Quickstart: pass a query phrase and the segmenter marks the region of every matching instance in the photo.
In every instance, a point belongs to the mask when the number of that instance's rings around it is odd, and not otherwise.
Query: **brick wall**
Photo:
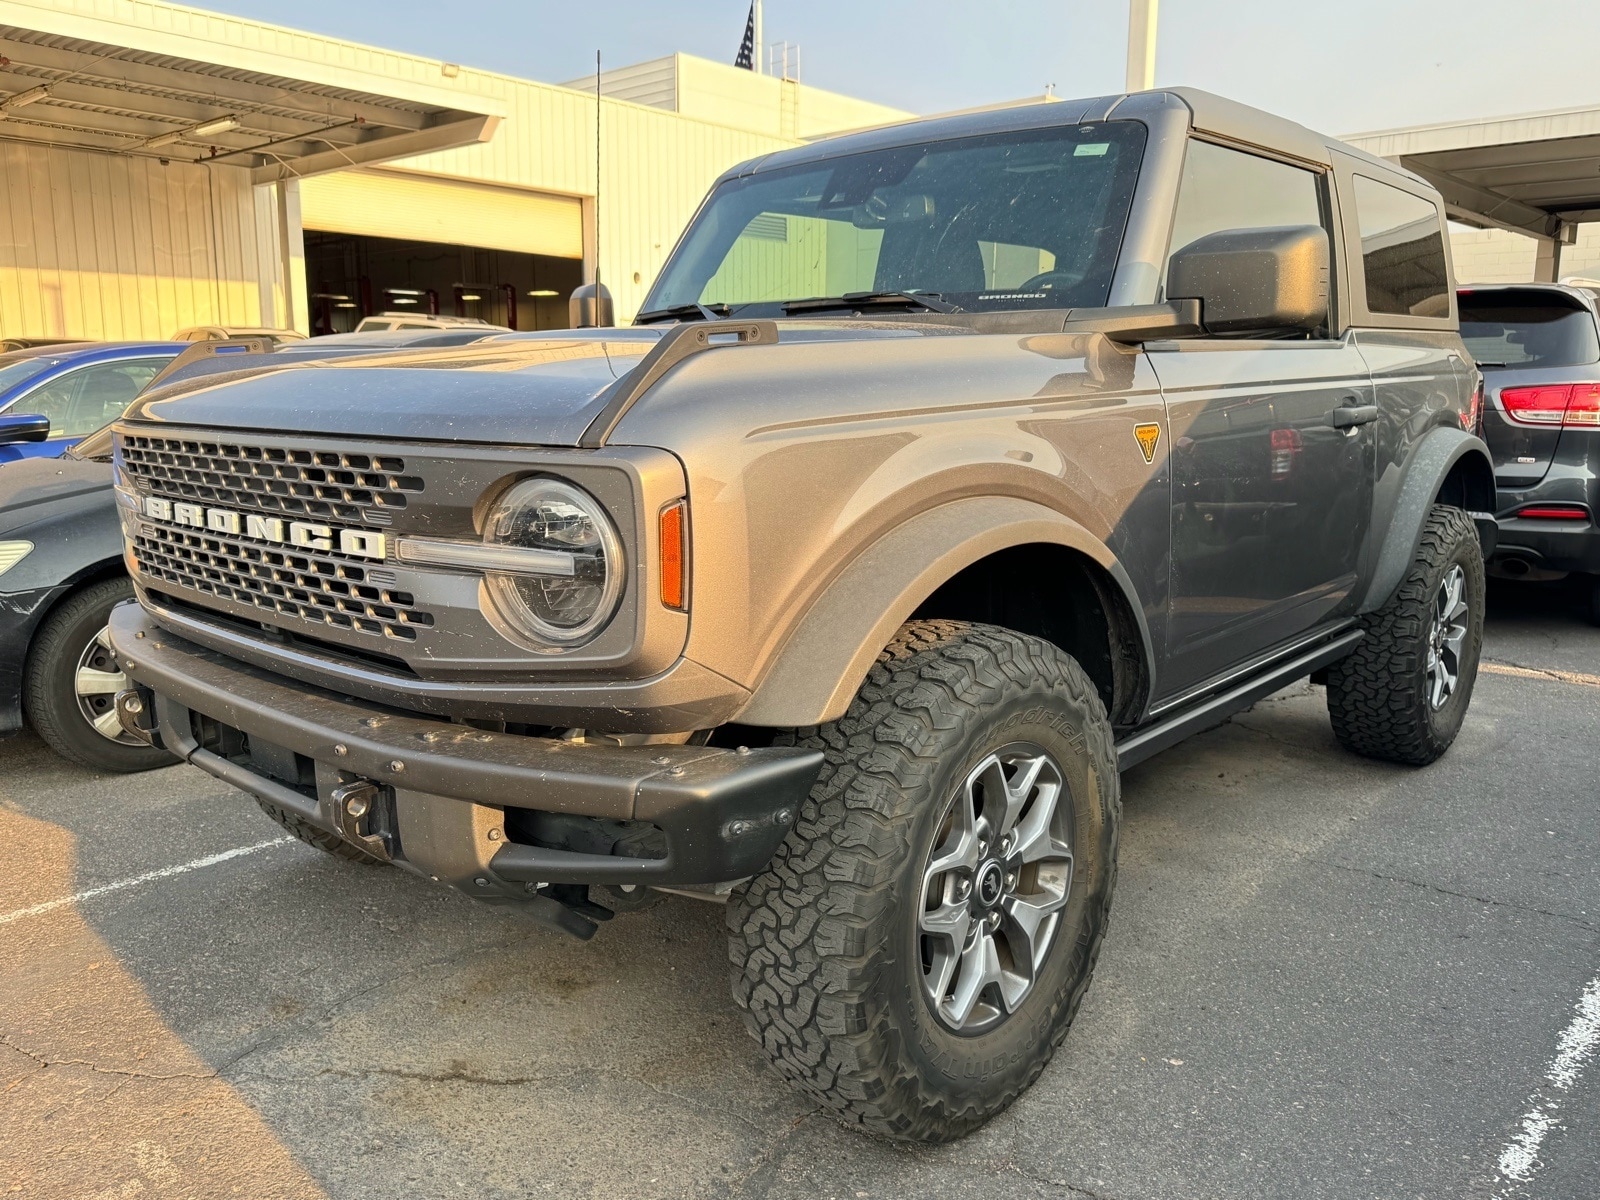
[[[1451,228],[1452,254],[1456,278],[1463,283],[1523,282],[1532,279],[1537,247],[1533,239],[1501,230],[1472,230]],[[1578,240],[1574,245],[1563,247],[1560,272],[1561,276],[1578,275],[1600,277],[1600,224],[1585,224],[1578,227]]]

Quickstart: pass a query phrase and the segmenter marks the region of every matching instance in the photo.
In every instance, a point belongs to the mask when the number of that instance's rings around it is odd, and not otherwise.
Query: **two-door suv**
[[[1495,480],[1478,427],[1478,378],[1459,337],[1440,198],[1420,179],[1275,117],[1202,93],[1166,90],[910,123],[788,150],[734,168],[718,181],[664,267],[634,328],[589,330],[233,375],[162,389],[117,426],[116,468],[128,562],[140,600],[112,614],[114,652],[135,684],[117,699],[126,726],[256,797],[274,820],[333,855],[388,863],[580,935],[657,887],[726,901],[735,995],[772,1063],[848,1121],[902,1139],[949,1140],[1003,1109],[1040,1073],[1083,999],[1104,934],[1116,868],[1121,770],[1306,675],[1325,681],[1336,735],[1356,753],[1421,765],[1444,753],[1463,724],[1478,661]]]

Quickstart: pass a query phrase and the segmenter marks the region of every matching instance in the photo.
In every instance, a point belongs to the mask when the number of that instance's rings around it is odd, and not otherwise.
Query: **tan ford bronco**
[[[1421,179],[1288,122],[1203,93],[1163,90],[918,122],[815,143],[738,166],[719,180],[673,252],[634,327],[508,337],[462,347],[230,373],[162,388],[131,409],[115,436],[119,497],[137,603],[114,611],[110,639],[133,685],[117,698],[124,727],[256,797],[270,817],[329,854],[403,869],[583,937],[662,887],[726,903],[735,997],[775,1068],[849,1122],[897,1138],[943,1141],[972,1130],[1027,1088],[1065,1037],[1103,944],[1116,869],[1120,771],[1297,679],[1324,681],[1336,736],[1355,753],[1425,765],[1451,746],[1471,698],[1480,645],[1494,481],[1478,428],[1478,376],[1459,338],[1441,200]]]

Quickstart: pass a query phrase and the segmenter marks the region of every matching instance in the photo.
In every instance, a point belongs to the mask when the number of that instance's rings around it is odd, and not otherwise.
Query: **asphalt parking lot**
[[[1120,883],[1097,980],[1060,1056],[1021,1103],[962,1144],[928,1149],[884,1145],[844,1131],[769,1074],[728,998],[720,909],[684,898],[614,922],[586,946],[432,888],[398,871],[348,866],[288,840],[242,796],[186,767],[130,778],[95,776],[59,762],[29,735],[0,745],[0,1193],[63,1200],[177,1196],[326,1197],[473,1196],[1096,1197],[1102,1200],[1226,1197],[1589,1197],[1600,1188],[1600,1013],[1599,630],[1586,625],[1558,591],[1497,591],[1473,710],[1452,754],[1420,772],[1350,759],[1333,744],[1320,691],[1302,684],[1127,775]]]

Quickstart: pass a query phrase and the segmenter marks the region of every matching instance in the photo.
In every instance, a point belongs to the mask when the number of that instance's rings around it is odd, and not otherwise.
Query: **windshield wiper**
[[[703,304],[697,303],[685,303],[642,312],[636,315],[634,321],[636,325],[653,323],[665,320],[687,321],[720,319],[731,314],[731,306],[726,303]]]
[[[782,305],[785,314],[843,309],[859,311],[870,308],[914,305],[933,312],[946,313],[961,312],[960,307],[939,299],[940,293],[899,290],[849,292],[837,297],[819,297],[787,301]]]

